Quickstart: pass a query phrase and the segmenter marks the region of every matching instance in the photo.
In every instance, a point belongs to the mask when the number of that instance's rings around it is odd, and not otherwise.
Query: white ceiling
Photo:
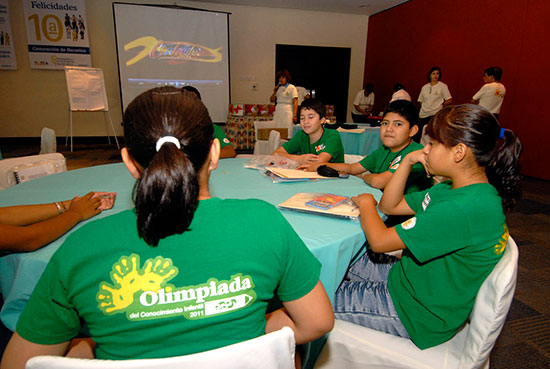
[[[206,2],[226,4],[252,6],[276,8],[283,8],[318,11],[365,15],[369,16],[411,0],[203,0]]]

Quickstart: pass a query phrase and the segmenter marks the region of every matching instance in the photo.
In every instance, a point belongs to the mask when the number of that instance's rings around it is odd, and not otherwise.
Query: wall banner
[[[31,68],[40,69],[63,69],[65,65],[91,67],[91,58],[85,9],[85,0],[23,0],[24,6],[29,55]]]
[[[16,57],[13,45],[13,34],[11,28],[10,20],[9,7],[8,0],[0,0],[0,69],[4,69],[13,70],[17,69]]]

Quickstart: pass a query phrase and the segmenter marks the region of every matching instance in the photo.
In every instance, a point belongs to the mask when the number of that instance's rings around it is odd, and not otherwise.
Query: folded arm
[[[322,336],[332,330],[334,323],[334,315],[330,301],[320,280],[315,287],[306,295],[294,301],[283,302],[284,308],[276,310],[266,316],[267,321],[265,331],[269,333],[280,329],[284,326],[288,326],[293,329],[295,337],[296,344],[303,344],[314,340]]]

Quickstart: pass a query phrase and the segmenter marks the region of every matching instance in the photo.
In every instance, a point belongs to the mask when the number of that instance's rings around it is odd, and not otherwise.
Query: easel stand
[[[120,148],[119,144],[109,111],[103,110],[106,130],[107,134],[108,143],[111,144],[110,137],[109,128],[107,120],[108,119],[118,150]],[[67,124],[66,135],[66,140],[65,145],[68,146],[68,138],[70,133],[70,151],[73,152],[73,130],[72,126],[73,118],[73,110],[68,109],[69,117]],[[92,110],[75,110],[75,112],[99,112]]]
[[[65,72],[69,98],[69,113],[66,136],[66,146],[68,143],[68,136],[70,131],[71,143],[70,150],[73,151],[73,121],[72,112],[103,112],[107,133],[108,143],[111,144],[107,119],[108,119],[118,148],[120,148],[114,127],[110,116],[104,81],[103,71],[99,68],[65,66]]]

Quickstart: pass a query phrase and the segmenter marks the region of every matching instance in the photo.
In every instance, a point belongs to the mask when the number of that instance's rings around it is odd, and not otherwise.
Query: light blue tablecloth
[[[101,213],[98,217],[108,216],[132,207],[131,194],[134,181],[123,164],[112,164],[65,172],[37,179],[0,191],[0,206],[53,202],[71,198],[75,195],[82,195],[90,191],[101,191],[118,192],[114,209]],[[229,198],[259,198],[276,205],[299,192],[313,192],[332,193],[351,196],[367,192],[372,193],[378,201],[381,196],[381,192],[366,185],[358,178],[352,176],[348,179],[332,179],[313,182],[291,183],[275,183],[255,170],[243,168],[244,159],[222,159],[218,168],[211,174],[210,189],[212,197]],[[313,215],[284,211],[284,215],[317,258],[322,262],[321,280],[331,298],[342,279],[352,257],[358,252],[365,241],[365,237],[358,222]],[[52,255],[64,241],[66,235],[35,252],[8,255],[0,258],[0,291],[4,298],[4,305],[0,313],[1,320],[9,329],[14,330],[18,318],[25,306],[34,287]]]
[[[382,143],[380,137],[380,127],[360,127],[365,130],[360,133],[339,131],[344,148],[344,153],[349,154],[365,156],[368,155],[380,147]],[[295,125],[293,129],[293,136],[297,132],[301,130],[301,126]]]

